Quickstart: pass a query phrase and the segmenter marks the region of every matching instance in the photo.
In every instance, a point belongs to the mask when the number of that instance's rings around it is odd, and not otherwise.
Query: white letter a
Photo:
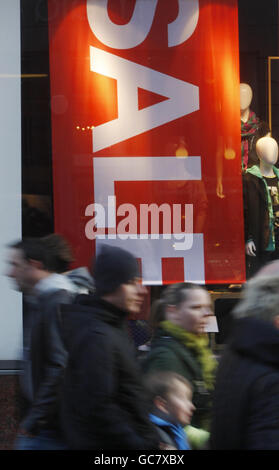
[[[135,63],[94,47],[90,46],[90,67],[91,71],[113,78],[117,80],[118,106],[118,118],[96,127],[93,130],[93,153],[98,151],[155,128],[193,112],[199,109],[199,88],[191,84]],[[138,87],[169,98],[146,108],[139,110],[138,105]]]

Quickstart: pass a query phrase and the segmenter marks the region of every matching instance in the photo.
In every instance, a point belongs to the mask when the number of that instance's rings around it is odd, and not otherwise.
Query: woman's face
[[[207,316],[213,315],[211,301],[210,297],[207,291],[201,288],[199,288],[187,291],[187,299],[175,307],[174,322],[182,328],[189,332],[196,334],[200,334],[205,333],[205,329],[207,324]]]

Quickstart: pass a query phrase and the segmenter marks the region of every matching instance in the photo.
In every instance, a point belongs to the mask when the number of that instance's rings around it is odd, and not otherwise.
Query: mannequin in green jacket
[[[201,428],[208,431],[210,423],[211,398],[214,387],[216,362],[209,347],[208,337],[205,331],[208,316],[212,315],[211,300],[207,291],[199,285],[190,283],[182,283],[168,286],[164,291],[161,297],[153,307],[157,310],[157,317],[163,318],[155,332],[151,344],[150,350],[145,359],[143,365],[144,374],[151,373],[157,370],[175,372],[185,377],[193,385],[193,402],[196,408],[192,421],[194,427]]]
[[[258,269],[268,262],[279,258],[279,172],[276,165],[278,158],[278,145],[275,139],[267,136],[259,139],[256,144],[256,150],[259,160],[259,164],[253,166],[247,170],[243,177],[244,216],[245,228],[245,249],[247,257],[247,277],[254,275]]]

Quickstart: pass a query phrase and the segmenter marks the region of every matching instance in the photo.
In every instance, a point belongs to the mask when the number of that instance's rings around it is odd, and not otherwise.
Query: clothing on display
[[[257,132],[259,124],[259,119],[254,112],[250,110],[248,120],[245,122],[241,120],[241,149],[242,163],[242,167],[245,171],[248,167],[250,163],[251,166],[250,158],[249,157],[250,151],[252,147],[252,140],[255,136]]]
[[[265,180],[270,194],[270,198],[272,202],[273,214],[273,223],[274,237],[275,249],[278,249],[279,243],[278,245],[279,237],[279,197],[278,178],[279,177],[275,176],[271,178],[264,177]]]
[[[279,172],[277,168],[273,166],[274,178],[264,178],[257,164],[252,167],[247,169],[247,171],[243,176],[244,215],[245,237],[245,242],[253,241],[256,248],[256,257],[248,256],[247,277],[253,275],[263,264],[274,259],[277,259],[279,251],[278,236],[278,208],[278,184]]]

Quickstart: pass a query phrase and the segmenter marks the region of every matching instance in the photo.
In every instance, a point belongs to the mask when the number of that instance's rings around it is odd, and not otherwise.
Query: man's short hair
[[[63,273],[67,271],[74,260],[73,254],[70,246],[63,236],[59,234],[54,233],[41,238],[46,247],[47,252],[46,261],[46,266],[48,271],[59,273]]]
[[[25,259],[27,260],[35,260],[41,262],[43,269],[50,272],[62,273],[69,269],[70,264],[73,260],[72,253],[70,247],[64,238],[58,234],[52,234],[45,237],[28,237],[9,245],[10,248],[21,250]]]
[[[163,398],[167,398],[168,394],[175,392],[176,388],[176,381],[180,381],[185,385],[191,390],[194,390],[191,384],[186,378],[179,374],[172,371],[157,371],[155,372],[151,372],[146,375],[144,379],[144,383],[146,391],[148,395],[150,403],[151,401],[152,403],[156,396],[159,396]]]
[[[40,261],[45,268],[46,262],[46,252],[45,247],[40,238],[35,238],[29,237],[16,242],[10,244],[9,247],[13,249],[20,250],[22,252],[24,259],[28,261],[33,260]]]

